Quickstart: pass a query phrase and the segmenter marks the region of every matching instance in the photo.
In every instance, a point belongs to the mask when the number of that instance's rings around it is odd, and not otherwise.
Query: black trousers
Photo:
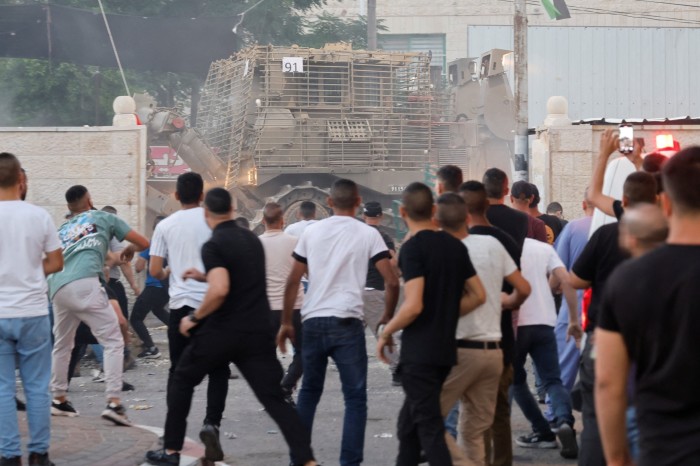
[[[302,464],[313,459],[310,434],[303,425],[295,409],[285,401],[282,389],[279,383],[282,377],[282,367],[277,359],[273,333],[235,333],[228,329],[217,327],[204,322],[199,332],[192,336],[190,344],[186,347],[173,374],[168,389],[168,411],[166,419],[164,439],[164,449],[182,450],[186,429],[186,420],[190,410],[194,389],[203,379],[206,374],[220,367],[226,367],[230,361],[234,363],[268,413],[278,425],[290,449],[290,454],[297,462]]]
[[[205,374],[209,375],[207,390],[207,405],[204,423],[219,426],[222,418],[227,396],[230,371],[227,362],[217,367],[211,367]],[[191,342],[193,337],[186,337],[179,332],[179,324],[182,319],[195,309],[186,306],[181,308],[170,310],[168,329],[169,349],[171,363],[168,380],[168,399],[170,395],[170,388],[173,383],[173,376],[184,351]],[[190,333],[194,336],[200,328],[196,327]],[[170,405],[170,399],[167,404]]]
[[[595,409],[594,389],[595,381],[595,370],[594,372],[595,361],[591,356],[594,346],[589,343],[593,332],[588,334],[588,340],[582,354],[581,358],[579,376],[581,389],[582,407],[582,416],[583,428],[580,438],[580,450],[578,462],[580,466],[606,466]]]
[[[137,298],[132,310],[130,321],[132,327],[143,343],[145,347],[150,348],[154,346],[153,341],[144,323],[146,317],[150,311],[162,322],[167,325],[169,324],[169,313],[165,308],[169,299],[168,288],[164,287],[146,286]]]
[[[438,366],[400,363],[398,367],[405,395],[405,400],[399,414],[398,426],[399,449],[396,466],[418,466],[423,449],[430,466],[452,466],[452,460],[445,439],[444,421],[440,409],[440,395],[443,383],[451,370],[451,366]]]
[[[295,340],[293,344],[294,353],[292,361],[282,379],[281,386],[288,394],[293,391],[303,374],[302,351],[302,342],[303,338],[301,317],[299,309],[293,310],[293,317],[292,322],[295,334]],[[272,326],[274,334],[278,332],[281,322],[281,315],[282,311],[274,310],[271,313]]]
[[[108,284],[109,287],[115,296],[120,306],[122,312],[124,316],[127,320],[129,319],[128,304],[128,300],[125,289],[123,285],[120,280],[116,279],[110,278]]]

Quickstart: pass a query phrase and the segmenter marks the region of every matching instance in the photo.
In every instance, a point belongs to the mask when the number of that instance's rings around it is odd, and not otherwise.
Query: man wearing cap
[[[528,215],[528,233],[526,237],[548,243],[549,243],[547,236],[546,227],[545,223],[541,220],[534,217],[529,213],[529,207],[535,198],[535,192],[532,184],[524,181],[518,181],[513,184],[510,192],[511,196],[511,203],[514,208]]]
[[[376,338],[378,334],[378,327],[383,324],[387,323],[389,319],[384,317],[385,305],[384,295],[385,293],[384,280],[374,264],[370,260],[363,297],[365,322]],[[392,238],[378,228],[381,222],[383,215],[382,205],[376,201],[365,202],[363,210],[363,219],[366,224],[374,228],[379,232],[391,255],[393,257],[395,253],[395,246]],[[400,381],[395,370],[398,363],[398,351],[394,351],[391,355],[392,384],[396,386],[400,386]]]

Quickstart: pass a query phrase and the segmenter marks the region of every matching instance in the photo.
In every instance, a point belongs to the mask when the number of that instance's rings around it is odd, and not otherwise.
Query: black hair
[[[437,205],[436,218],[443,229],[453,231],[457,230],[465,224],[467,217],[467,207],[463,198],[459,195],[455,193],[444,193],[437,198]]]
[[[653,175],[642,171],[638,171],[630,174],[626,179],[623,185],[623,196],[627,198],[628,205],[632,206],[639,203],[656,203],[657,197],[657,184]]]
[[[198,203],[203,192],[204,184],[201,175],[195,172],[187,172],[189,173],[184,173],[178,176],[176,184],[176,192],[182,204],[191,204]]]
[[[674,211],[682,214],[689,213],[697,214],[700,213],[700,179],[700,146],[692,146],[681,151],[669,159],[662,169],[662,177],[665,191],[673,203]]]
[[[226,189],[218,187],[220,188],[213,188],[207,192],[204,203],[208,211],[216,215],[224,215],[230,212],[232,208],[232,199],[230,194]]]
[[[108,206],[104,206],[101,210],[115,215],[117,214],[117,209],[114,207],[110,205],[106,205]]]
[[[468,214],[484,215],[489,205],[487,198],[486,190],[484,184],[478,181],[472,180],[464,183],[459,187],[459,191],[465,202]]]
[[[19,183],[22,169],[19,161],[15,155],[7,152],[2,152],[0,155],[0,188],[9,188],[13,187]]]
[[[299,212],[304,220],[309,220],[314,218],[316,213],[316,203],[309,201],[303,201],[299,208]]]
[[[75,185],[66,190],[65,197],[67,204],[71,205],[76,203],[83,199],[87,195],[88,191],[86,187],[82,185]]]
[[[354,181],[347,179],[338,179],[333,184],[331,188],[330,194],[334,207],[345,210],[346,209],[352,209],[356,204],[359,198],[359,191],[357,185]]]
[[[487,194],[487,197],[493,199],[501,199],[505,194],[505,189],[508,182],[508,178],[505,172],[497,168],[490,168],[485,172],[482,180]]]
[[[529,207],[531,208],[535,208],[539,204],[541,200],[538,188],[537,187],[534,183],[530,183],[532,189],[533,195],[533,200],[530,204]]]
[[[425,184],[418,182],[414,182],[406,186],[402,194],[402,203],[408,217],[414,221],[431,220],[433,212],[433,195],[431,189]]]
[[[463,174],[461,168],[454,165],[446,165],[439,168],[436,174],[437,178],[443,185],[446,192],[456,192],[463,181]]]
[[[241,216],[234,219],[235,224],[238,226],[245,229],[250,229],[250,223],[248,219],[244,217]]]
[[[563,214],[563,208],[561,204],[558,202],[554,201],[549,203],[546,209],[546,213],[549,214],[558,212],[562,212]]]

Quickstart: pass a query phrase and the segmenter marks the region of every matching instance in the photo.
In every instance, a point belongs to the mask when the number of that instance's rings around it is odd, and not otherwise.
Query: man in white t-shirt
[[[385,281],[386,292],[385,314],[390,318],[393,314],[398,298],[398,279],[390,264],[390,254],[378,231],[354,218],[361,201],[357,185],[351,180],[341,179],[334,182],[328,202],[335,215],[309,226],[301,237],[294,251],[295,262],[286,284],[282,322],[277,340],[279,348],[284,352],[287,338],[295,339],[292,315],[302,276],[308,272],[309,286],[301,311],[303,326],[303,346],[302,355],[304,375],[297,402],[299,413],[303,423],[312,431],[315,412],[323,390],[328,359],[332,358],[339,371],[345,403],[345,411],[340,460],[341,466],[357,466],[362,463],[367,412],[367,357],[363,319],[363,293],[368,269],[368,262],[372,260]]]
[[[160,222],[154,231],[150,250],[149,272],[155,279],[164,280],[169,277],[169,302],[170,314],[168,328],[169,349],[171,362],[168,383],[172,381],[172,376],[182,354],[190,340],[179,332],[180,321],[200,306],[208,287],[206,282],[183,278],[185,271],[193,268],[205,272],[200,251],[203,245],[211,236],[211,231],[206,222],[203,209],[200,205],[203,198],[203,181],[200,175],[192,171],[178,176],[175,194],[181,205],[181,209]],[[208,374],[207,409],[200,436],[207,449],[207,458],[216,462],[224,458],[219,439],[219,429],[225,405],[228,388],[229,369],[227,363]],[[163,267],[167,259],[167,268]]]
[[[317,222],[316,217],[316,204],[310,201],[303,201],[301,204],[297,213],[297,217],[298,221],[289,225],[285,228],[284,232],[295,237],[300,237],[307,227]]]
[[[50,438],[50,407],[49,384],[51,372],[51,329],[49,320],[46,275],[63,270],[63,258],[61,244],[51,217],[45,210],[22,201],[21,167],[18,159],[10,153],[0,153],[0,217],[4,221],[0,232],[0,331],[0,420],[0,463],[21,465],[22,448],[15,403],[15,367],[18,360],[22,383],[27,399],[27,413],[30,440],[28,445],[30,464],[50,465],[48,454]]]
[[[263,209],[263,224],[266,230],[259,238],[263,246],[265,254],[265,265],[268,299],[272,313],[272,324],[275,331],[280,328],[286,281],[291,271],[294,260],[292,254],[298,242],[298,238],[281,231],[284,224],[282,207],[276,203],[267,203]],[[293,359],[282,380],[281,385],[288,403],[294,404],[292,395],[298,381],[303,373],[301,356],[302,352],[302,328],[300,312],[304,297],[303,289],[299,288],[294,303],[292,321],[295,333],[295,338],[292,342],[294,350]]]
[[[462,241],[468,249],[470,259],[486,291],[486,302],[459,319],[456,332],[458,350],[457,362],[444,382],[440,399],[442,415],[446,416],[458,400],[460,410],[458,436],[462,449],[458,447],[452,435],[445,434],[454,465],[469,464],[485,465],[484,434],[492,424],[496,405],[497,394],[503,366],[503,358],[500,343],[501,337],[501,310],[516,308],[530,295],[530,287],[503,245],[494,237],[482,235],[469,235],[467,228],[467,206],[462,197],[451,192],[438,197],[436,217],[441,228]],[[514,287],[514,292],[502,298],[501,292],[504,279]]]
[[[562,448],[559,453],[565,458],[573,459],[579,456],[569,393],[561,382],[556,339],[554,329],[557,319],[556,310],[552,290],[561,287],[568,306],[573,309],[572,318],[577,320],[577,300],[575,291],[568,283],[568,271],[552,246],[543,242],[526,238],[521,259],[522,274],[531,284],[532,292],[528,299],[521,305],[519,313],[514,366],[513,396],[534,430],[531,434],[516,439],[516,444],[525,448],[557,448],[556,436],[560,440]],[[530,355],[551,401],[554,418],[553,427],[544,417],[527,384],[525,364],[528,355]]]

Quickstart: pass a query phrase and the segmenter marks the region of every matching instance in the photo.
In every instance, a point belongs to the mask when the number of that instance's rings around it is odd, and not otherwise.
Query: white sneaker
[[[127,426],[131,426],[133,425],[126,415],[126,409],[123,405],[110,402],[100,416],[103,418],[111,421],[118,425]]]

